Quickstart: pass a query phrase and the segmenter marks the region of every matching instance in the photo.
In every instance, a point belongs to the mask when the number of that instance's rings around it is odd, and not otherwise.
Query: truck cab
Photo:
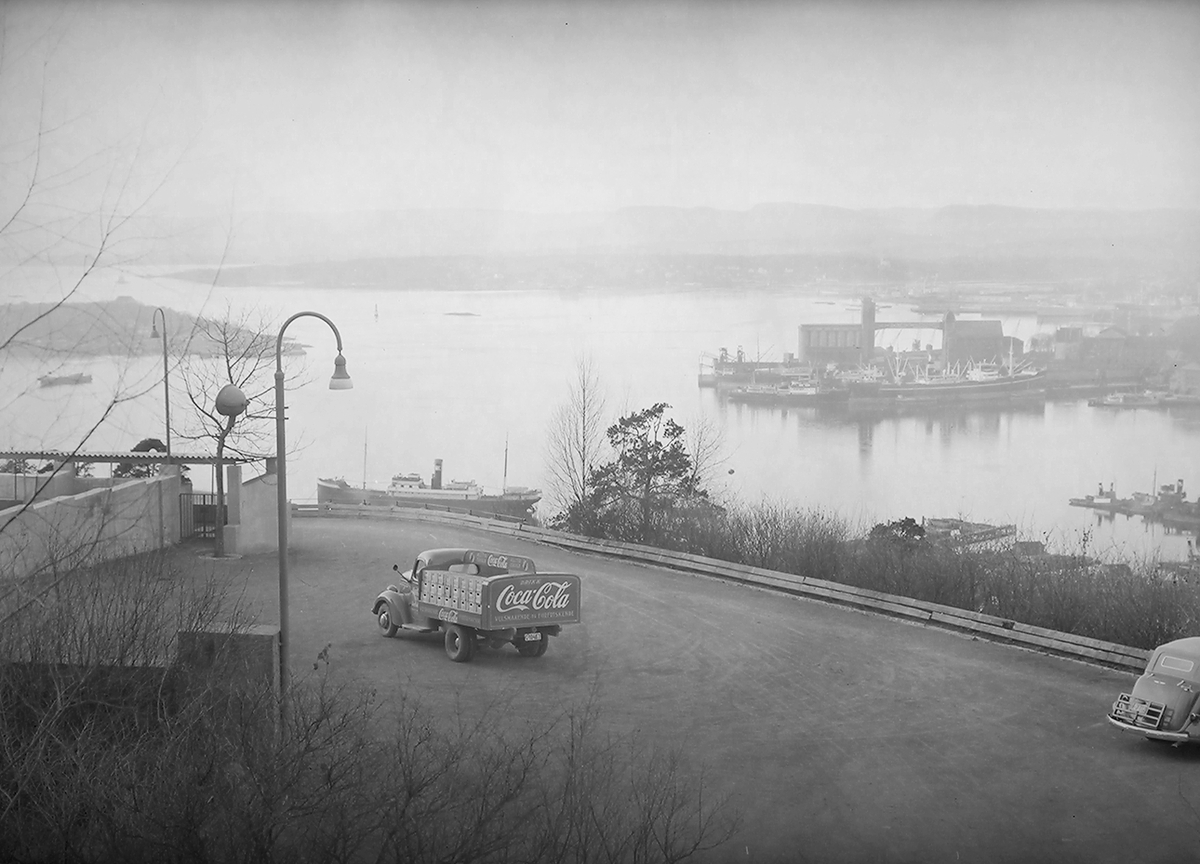
[[[581,581],[578,575],[566,573],[539,573],[533,561],[525,557],[489,551],[456,548],[426,550],[417,556],[410,571],[401,571],[399,565],[392,565],[402,580],[384,589],[371,607],[383,636],[392,637],[401,629],[423,632],[444,631],[445,649],[451,661],[468,662],[482,645],[497,649],[511,643],[522,656],[536,657],[544,655],[550,637],[559,635],[563,625],[580,622]]]

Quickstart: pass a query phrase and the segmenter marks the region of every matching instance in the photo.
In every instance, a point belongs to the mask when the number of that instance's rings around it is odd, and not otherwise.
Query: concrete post
[[[180,537],[180,512],[181,504],[180,497],[182,490],[182,473],[180,465],[161,465],[160,472],[160,487],[164,496],[164,506],[163,511],[165,542],[171,546],[179,543]]]
[[[241,524],[241,497],[242,479],[241,464],[228,464],[226,468],[226,479],[227,521],[232,524]]]
[[[242,491],[241,466],[237,464],[228,464],[226,468],[226,488],[227,524],[223,525],[224,539],[224,550],[227,555],[234,555],[239,554],[238,541],[242,519],[241,497]]]
[[[61,465],[58,472],[59,477],[63,480],[64,495],[72,495],[77,494],[81,491],[78,487],[77,480],[77,468],[76,463],[72,460],[68,460]]]

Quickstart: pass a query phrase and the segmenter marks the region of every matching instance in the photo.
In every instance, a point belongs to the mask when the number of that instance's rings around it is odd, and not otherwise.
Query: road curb
[[[450,511],[431,507],[385,507],[369,505],[291,505],[294,518],[395,519],[468,527],[577,551],[659,566],[694,574],[735,581],[827,603],[861,609],[978,636],[996,642],[1012,644],[1125,671],[1142,672],[1152,651],[1060,632],[986,614],[817,579],[658,548],[570,534],[488,514]]]

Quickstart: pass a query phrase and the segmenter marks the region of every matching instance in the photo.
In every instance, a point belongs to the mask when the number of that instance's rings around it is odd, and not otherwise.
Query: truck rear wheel
[[[516,643],[517,650],[522,657],[539,657],[545,654],[548,647],[549,637],[543,633],[540,640],[532,643],[520,642]]]
[[[446,628],[445,637],[445,648],[448,658],[455,662],[469,662],[474,655],[475,641],[473,632],[468,628],[457,625],[450,625]]]

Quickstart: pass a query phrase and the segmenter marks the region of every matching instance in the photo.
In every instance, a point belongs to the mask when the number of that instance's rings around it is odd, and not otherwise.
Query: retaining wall
[[[59,572],[99,561],[117,558],[175,544],[179,541],[179,500],[180,484],[178,468],[168,465],[162,474],[151,478],[135,479],[116,485],[0,511],[0,578],[22,578],[53,570]]]
[[[73,494],[79,490],[76,485],[76,477],[72,474],[61,470],[54,474],[5,473],[0,475],[0,499],[25,502],[36,496],[45,499],[61,495]]]
[[[1142,672],[1152,651],[1052,630],[958,608],[797,575],[646,546],[585,537],[485,515],[445,512],[434,509],[390,508],[367,505],[292,505],[294,517],[400,519],[474,528],[578,551],[629,560],[762,587],[811,599],[881,613],[916,622],[972,633],[991,640],[1006,642],[1124,670]]]

